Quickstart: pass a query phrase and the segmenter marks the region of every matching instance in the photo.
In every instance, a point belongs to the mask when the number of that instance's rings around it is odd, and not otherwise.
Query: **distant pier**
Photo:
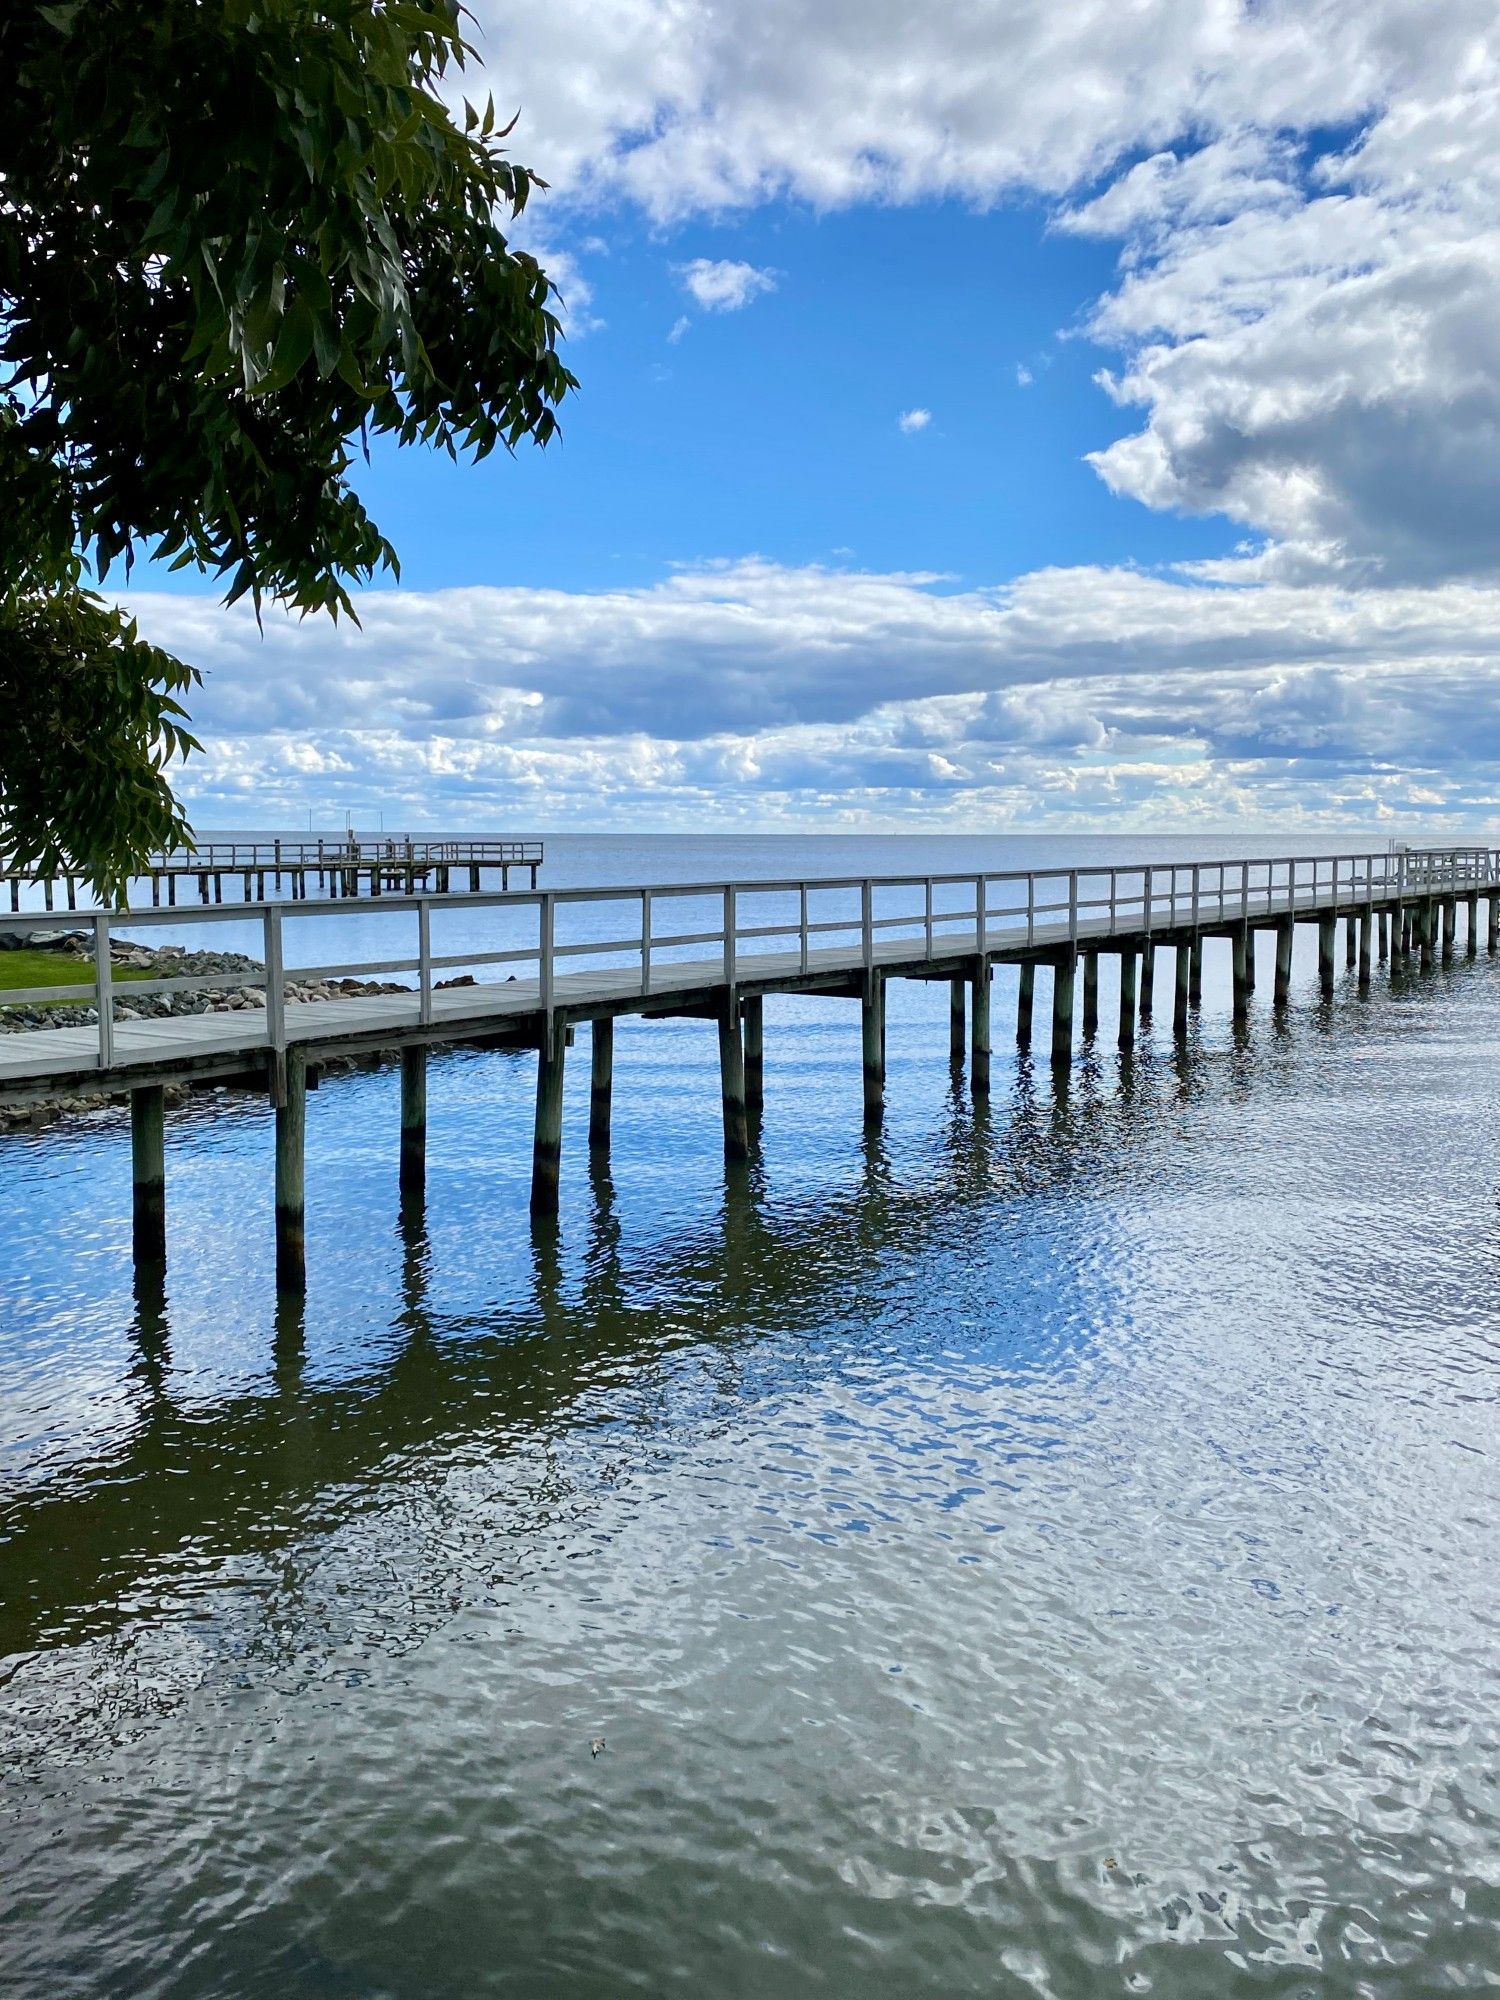
[[[295,1292],[306,1284],[303,1241],[305,1093],[330,1059],[401,1051],[400,1186],[407,1197],[422,1192],[426,1151],[426,1051],[433,1046],[526,1047],[538,1051],[530,1208],[541,1218],[556,1212],[561,1171],[564,1068],[576,1025],[588,1023],[591,1043],[590,1152],[608,1153],[613,1095],[613,1021],[622,1016],[705,1019],[717,1028],[725,1159],[745,1160],[764,1099],[764,997],[813,993],[859,1005],[865,1120],[878,1123],[884,1111],[886,985],[898,978],[947,982],[950,1057],[968,1064],[976,1101],[990,1092],[993,967],[1019,966],[1016,1042],[1032,1044],[1038,967],[1050,974],[1049,1056],[1060,1070],[1073,1061],[1077,1012],[1086,1040],[1099,1037],[1099,958],[1120,959],[1118,1045],[1127,1049],[1154,1007],[1157,953],[1173,954],[1172,1031],[1183,1038],[1200,1003],[1204,944],[1228,944],[1235,1020],[1247,1018],[1256,986],[1256,940],[1274,936],[1273,1009],[1289,1005],[1294,927],[1317,927],[1320,996],[1334,996],[1340,946],[1358,993],[1369,992],[1375,963],[1429,968],[1457,952],[1461,917],[1466,955],[1500,948],[1500,849],[1455,848],[1343,856],[1196,862],[1047,872],[476,892],[461,897],[466,920],[489,910],[502,936],[452,953],[433,950],[433,926],[460,898],[400,888],[384,909],[410,926],[411,951],[395,958],[286,967],[285,932],[303,917],[354,916],[348,896],[92,914],[92,982],[68,993],[98,1008],[95,1026],[39,1028],[0,1037],[0,1102],[21,1105],[82,1088],[129,1095],[132,1108],[136,1258],[151,1267],[165,1257],[164,1088],[233,1082],[267,1092],[276,1110],[275,1181],[278,1284]],[[168,924],[244,923],[263,925],[263,970],[147,979],[114,987],[111,939]],[[116,1020],[117,997],[216,987],[261,991],[262,1004],[187,1016]],[[397,974],[411,987],[314,1003],[287,997],[288,982]],[[67,927],[66,917],[0,917],[9,932]],[[62,996],[54,986],[5,994],[10,1003],[36,1005]],[[490,980],[439,978],[459,967],[483,969]],[[687,929],[671,920],[683,905],[696,906]]]
[[[528,878],[528,887],[535,889],[545,850],[540,841],[490,840],[423,840],[384,838],[374,840],[281,839],[206,843],[194,848],[151,857],[138,879],[150,884],[151,907],[178,907],[180,887],[184,902],[223,904],[227,883],[231,901],[265,902],[268,888],[278,894],[287,888],[292,900],[307,901],[315,890],[330,899],[415,893],[430,888],[443,895],[466,888],[477,894],[488,884],[510,890],[512,870]],[[20,914],[23,888],[41,889],[43,911],[79,909],[80,878],[74,873],[52,874],[0,869],[0,895],[7,896],[11,913]]]

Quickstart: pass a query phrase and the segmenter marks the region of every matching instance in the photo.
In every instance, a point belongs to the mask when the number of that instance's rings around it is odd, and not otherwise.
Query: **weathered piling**
[[[1068,949],[1057,955],[1054,971],[1051,1055],[1053,1064],[1060,1065],[1071,1063],[1072,1049],[1076,960],[1072,950]]]
[[[1118,1043],[1121,1048],[1130,1048],[1135,1041],[1137,1009],[1137,955],[1132,949],[1124,949],[1120,955],[1120,994]]]
[[[306,1287],[305,1246],[305,1144],[307,1067],[305,1050],[293,1043],[284,1053],[285,1083],[275,1115],[275,1267],[278,1290],[301,1293]]]
[[[1099,955],[1095,950],[1083,954],[1083,999],[1082,1032],[1086,1039],[1093,1039],[1097,1033],[1099,1013]]]
[[[745,1084],[747,1111],[751,1117],[760,1117],[764,1106],[764,1003],[761,995],[746,996],[741,1006],[745,1073]],[[882,1035],[883,1039],[883,991],[881,1005]]]
[[[1202,1006],[1202,981],[1203,941],[1201,935],[1195,935],[1190,947],[1189,992],[1189,1006],[1196,1009]]]
[[[1490,954],[1495,954],[1500,948],[1500,897],[1490,896],[1488,903],[1488,932],[1487,947]]]
[[[962,977],[954,977],[950,983],[950,1063],[954,1066],[960,1066],[963,1061],[966,1037],[965,982]]]
[[[737,1005],[728,1002],[719,1008],[718,1029],[725,1158],[731,1162],[742,1162],[749,1158],[749,1136],[746,1104],[743,1043]]]
[[[1471,893],[1467,900],[1466,956],[1473,958],[1477,956],[1478,921],[1478,893]]]
[[[1138,1008],[1140,1021],[1148,1023],[1152,1016],[1154,988],[1156,946],[1147,942],[1142,948],[1140,954],[1139,998]]]
[[[1418,923],[1420,946],[1420,963],[1423,970],[1431,970],[1435,959],[1437,912],[1436,903],[1429,897],[1419,907]]]
[[[1383,909],[1378,916],[1378,956],[1380,964],[1386,964],[1389,956],[1389,915]]]
[[[1357,961],[1357,921],[1355,916],[1351,914],[1345,919],[1345,969],[1350,970],[1355,968]]]
[[[1293,919],[1287,918],[1279,921],[1276,927],[1276,950],[1273,995],[1273,1008],[1280,1013],[1287,1008],[1290,998],[1295,923]]]
[[[991,1079],[991,972],[988,958],[981,957],[976,960],[972,981],[971,1052],[971,1090],[976,1097],[988,1096]]]
[[[1018,1047],[1029,1049],[1032,1040],[1034,1008],[1035,962],[1025,961],[1019,968],[1016,1037]]]
[[[566,1035],[566,1027],[559,1017],[543,1025],[538,1055],[530,1208],[533,1216],[554,1216],[559,1206]]]
[[[1358,978],[1359,991],[1365,992],[1369,990],[1371,981],[1372,942],[1373,920],[1372,913],[1366,910],[1359,919]]]
[[[1248,1016],[1250,991],[1248,978],[1249,932],[1248,926],[1241,925],[1236,928],[1232,936],[1232,1004],[1233,1016],[1236,1021],[1244,1021]]]
[[[883,1117],[885,1088],[885,980],[879,972],[871,971],[865,977],[861,999],[863,1098],[864,1115],[867,1122],[876,1123]],[[977,992],[976,988],[976,1035],[977,1031]]]
[[[138,1267],[159,1264],[165,1260],[165,1095],[163,1087],[148,1085],[131,1091],[133,1256]]]
[[[1335,989],[1336,919],[1333,915],[1325,915],[1319,918],[1318,930],[1319,942],[1319,971],[1320,993],[1325,1000],[1333,997]]]
[[[420,1196],[425,1189],[427,1110],[427,1051],[425,1045],[406,1045],[401,1051],[400,1138],[399,1187],[403,1199]]]
[[[1174,1034],[1180,1038],[1186,1034],[1189,1016],[1191,980],[1191,943],[1181,942],[1176,946],[1175,961],[1174,1006],[1173,1022]]]
[[[1454,955],[1454,949],[1456,925],[1456,900],[1452,898],[1443,898],[1441,906],[1441,957],[1444,964],[1451,963]]]
[[[614,1021],[610,1016],[594,1019],[591,1025],[591,1069],[590,1114],[588,1140],[591,1153],[608,1153],[611,1141],[613,1063],[614,1053]]]

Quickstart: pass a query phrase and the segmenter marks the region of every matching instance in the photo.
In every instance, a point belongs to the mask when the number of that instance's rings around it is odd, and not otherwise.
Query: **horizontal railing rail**
[[[377,907],[334,898],[145,910],[0,914],[0,934],[85,930],[90,938],[85,977],[72,985],[10,991],[9,1004],[83,1003],[97,1008],[97,1067],[112,1068],[116,1009],[130,998],[199,988],[263,993],[263,1005],[239,1010],[251,1047],[285,1048],[287,985],[384,975],[411,979],[420,1022],[431,1022],[437,975],[464,967],[516,967],[518,1004],[542,1010],[649,998],[675,977],[733,991],[740,982],[875,969],[884,963],[959,962],[968,957],[1191,932],[1465,892],[1500,894],[1500,850],[1476,847],[1341,855],[1099,865],[1053,870],[826,877],[470,892],[461,901],[423,892],[392,895]],[[116,980],[112,946],[153,930],[208,924],[258,928],[262,962],[232,970]],[[366,924],[416,921],[416,947],[380,957],[287,965],[286,927],[313,918]],[[491,911],[511,934],[453,941],[461,948],[434,950],[433,925],[459,915],[467,921]],[[698,905],[675,927],[662,906]],[[635,906],[628,929],[612,919],[620,905]]]

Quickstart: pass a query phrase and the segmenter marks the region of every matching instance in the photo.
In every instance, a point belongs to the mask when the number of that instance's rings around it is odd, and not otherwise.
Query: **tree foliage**
[[[65,854],[109,887],[175,820],[166,766],[188,746],[176,701],[194,679],[83,588],[82,556],[101,580],[145,552],[217,574],[229,599],[273,597],[304,611],[352,612],[350,585],[398,568],[396,553],[362,505],[350,476],[375,434],[480,458],[528,437],[545,444],[572,379],[559,358],[552,288],[542,268],[503,233],[537,183],[503,152],[491,105],[451,113],[441,93],[467,56],[459,9],[445,0],[7,0],[0,8],[0,72],[8,81],[0,133],[0,693],[24,726],[0,730],[0,843]],[[101,738],[91,768],[99,811],[69,816],[61,781],[41,793],[33,746],[71,747],[92,712]],[[80,646],[72,674],[58,670],[60,640]]]

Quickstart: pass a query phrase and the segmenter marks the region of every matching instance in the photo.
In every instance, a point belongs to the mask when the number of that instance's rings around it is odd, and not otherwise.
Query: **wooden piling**
[[[764,1110],[764,1004],[761,995],[752,995],[742,1001],[742,1023],[747,1113],[758,1118]],[[883,1000],[882,996],[882,1037],[883,1033]]]
[[[1494,955],[1500,948],[1500,897],[1490,896],[1488,904],[1488,936],[1487,947],[1490,954]]]
[[[1346,970],[1354,969],[1357,962],[1357,921],[1355,916],[1351,914],[1345,920],[1345,964]]]
[[[1151,1021],[1153,1005],[1156,946],[1148,942],[1142,948],[1140,954],[1139,999],[1139,1017],[1143,1024]]]
[[[1098,998],[1099,976],[1099,954],[1095,951],[1088,951],[1083,958],[1083,1006],[1082,1031],[1085,1039],[1093,1039],[1097,1034],[1099,1010]]]
[[[966,1034],[965,1001],[965,980],[961,977],[954,977],[950,984],[950,1064],[956,1068],[963,1063]]]
[[[164,1124],[165,1098],[163,1086],[149,1085],[131,1091],[132,1178],[133,1182],[133,1254],[136,1267],[158,1265],[166,1261]]]
[[[732,999],[719,1007],[718,1025],[725,1161],[740,1162],[749,1158],[748,1120],[745,1097],[744,1054],[738,1008]]]
[[[1176,946],[1175,963],[1174,1009],[1174,1033],[1179,1037],[1185,1036],[1189,1019],[1191,975],[1191,943],[1181,942]]]
[[[1190,952],[1189,987],[1189,1006],[1194,1009],[1200,1008],[1202,1003],[1202,979],[1203,941],[1201,935],[1195,935],[1191,942]]]
[[[1378,916],[1378,959],[1381,964],[1385,964],[1389,957],[1389,937],[1390,925],[1388,913],[1382,909]]]
[[[425,1189],[427,1102],[427,1049],[420,1045],[407,1045],[401,1049],[400,1135],[399,1188],[403,1198],[421,1196]]]
[[[883,1117],[885,1080],[885,1035],[884,1028],[885,982],[880,972],[872,971],[865,975],[861,997],[863,1100],[864,1115],[867,1123],[877,1123]]]
[[[285,1052],[285,1089],[275,1114],[275,1262],[278,1291],[300,1293],[306,1290],[304,1226],[305,1192],[306,1051],[294,1043]]]
[[[1253,998],[1256,990],[1257,956],[1256,952],[1257,932],[1252,925],[1246,924],[1245,976],[1247,993]]]
[[[1118,1043],[1121,1048],[1130,1048],[1135,1041],[1137,1008],[1137,956],[1134,950],[1127,948],[1120,953],[1120,998]]]
[[[1432,899],[1426,899],[1418,908],[1417,922],[1421,969],[1430,970],[1434,964],[1435,952],[1436,906]]]
[[[1470,958],[1477,957],[1478,917],[1478,893],[1471,893],[1467,900],[1467,916],[1466,955]]]
[[[1075,955],[1071,948],[1061,953],[1055,962],[1054,974],[1051,1058],[1054,1065],[1062,1067],[1071,1063],[1072,1051],[1076,962]]]
[[[1444,964],[1449,964],[1453,960],[1456,926],[1456,899],[1444,897],[1441,907],[1441,957]]]
[[[1279,1012],[1284,1011],[1289,1005],[1295,932],[1295,921],[1289,917],[1278,922],[1276,929],[1276,952],[1273,997],[1273,1008]]]
[[[1319,969],[1320,993],[1325,1000],[1332,998],[1335,990],[1335,965],[1337,920],[1333,914],[1325,914],[1319,918]]]
[[[990,1091],[991,1047],[991,970],[987,956],[976,959],[971,981],[972,991],[971,1022],[971,1090],[976,1098],[986,1096]]]
[[[595,1018],[591,1026],[591,1075],[589,1139],[590,1154],[608,1154],[611,1142],[613,1057],[614,1053],[614,1021],[611,1017]]]
[[[560,1015],[544,1026],[538,1055],[530,1212],[535,1218],[556,1215],[559,1204],[564,1080],[567,1030]]]
[[[1247,963],[1249,943],[1249,928],[1242,925],[1235,930],[1232,936],[1232,998],[1233,1018],[1237,1021],[1246,1020],[1249,1009],[1249,986],[1247,974]]]
[[[1019,972],[1016,1035],[1017,1046],[1028,1050],[1032,1042],[1034,1005],[1035,963],[1028,961],[1021,964]]]
[[[1373,915],[1368,909],[1359,919],[1358,977],[1359,991],[1366,992],[1370,989],[1371,980]]]

